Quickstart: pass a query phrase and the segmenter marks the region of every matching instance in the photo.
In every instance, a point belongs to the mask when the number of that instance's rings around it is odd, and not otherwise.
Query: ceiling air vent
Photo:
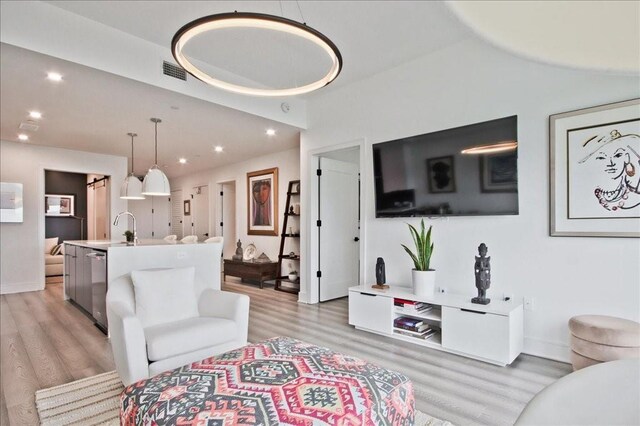
[[[33,122],[23,122],[19,125],[19,129],[21,130],[30,131],[36,131],[39,129],[39,125],[38,125]]]
[[[187,77],[186,71],[182,68],[167,61],[163,61],[163,74],[181,80],[186,81]]]

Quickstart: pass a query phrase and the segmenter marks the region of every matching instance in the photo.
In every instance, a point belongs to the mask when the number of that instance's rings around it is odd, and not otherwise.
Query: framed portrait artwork
[[[278,168],[272,168],[263,170],[247,173],[248,209],[248,235],[259,235],[278,236]]]
[[[456,192],[455,176],[454,169],[454,156],[445,156],[425,159],[426,160],[428,187],[430,193],[451,193]]]
[[[63,217],[74,216],[75,212],[74,200],[75,196],[71,195],[67,195],[45,194],[45,216]]]
[[[604,105],[550,116],[550,235],[558,236],[640,237],[640,98],[627,101]]]
[[[517,152],[513,151],[507,153],[491,154],[481,155],[479,159],[480,163],[480,171],[481,191],[484,193],[499,192],[517,192]]]

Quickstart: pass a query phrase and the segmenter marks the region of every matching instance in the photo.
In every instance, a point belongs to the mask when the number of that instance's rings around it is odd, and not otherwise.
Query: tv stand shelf
[[[493,300],[487,305],[471,304],[471,296],[447,294],[436,294],[430,297],[421,297],[413,294],[410,287],[394,286],[386,290],[376,290],[368,286],[357,286],[349,288],[349,323],[358,329],[427,347],[460,355],[503,366],[510,364],[521,353],[523,346],[523,307],[521,303]],[[421,319],[440,330],[427,339],[401,334],[394,330],[394,318],[405,316]],[[394,298],[427,303],[433,306],[432,310],[424,313],[408,313],[402,308],[394,306]]]

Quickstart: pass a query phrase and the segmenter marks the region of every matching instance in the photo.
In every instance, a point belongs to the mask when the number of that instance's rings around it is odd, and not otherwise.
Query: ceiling
[[[326,88],[306,96],[307,98],[365,78],[445,47],[468,37],[472,33],[459,22],[442,2],[416,1],[299,1],[212,1],[51,1],[47,3],[167,48],[177,30],[188,22],[206,15],[233,11],[266,13],[302,21],[300,11],[307,24],[329,37],[339,48],[344,59],[344,65],[340,76]],[[194,58],[258,83],[257,86],[280,87],[309,80],[317,68],[325,70],[327,66],[326,58],[307,48],[289,45],[282,49],[277,49],[271,39],[279,35],[260,33],[251,35],[243,40],[233,30],[205,38],[209,43],[194,43],[187,52]]]
[[[37,109],[44,114],[39,131],[30,134],[30,143],[117,155],[128,156],[131,148],[126,132],[138,132],[135,173],[142,174],[153,162],[153,128],[149,117],[164,119],[159,128],[159,162],[171,178],[299,146],[299,130],[294,127],[137,81],[3,43],[0,55],[1,113],[0,138],[16,141],[19,124],[27,119],[27,111]],[[238,10],[280,15],[306,23],[329,37],[339,48],[344,59],[342,74],[327,87],[300,97],[304,101],[429,54],[477,34],[508,50],[544,61],[543,53],[527,54],[522,46],[504,46],[505,40],[517,41],[513,33],[532,38],[534,46],[545,41],[548,50],[563,43],[580,58],[596,42],[586,45],[571,35],[574,29],[581,31],[582,13],[590,8],[573,9],[574,20],[566,18],[566,2],[529,2],[518,10],[517,2],[481,2],[484,11],[501,7],[498,20],[489,24],[502,35],[502,44],[479,31],[486,14],[473,24],[470,13],[462,14],[469,2],[405,1],[154,1],[75,1],[52,1],[31,3],[61,12],[66,11],[87,18],[89,27],[123,35],[120,39],[133,45],[136,38],[153,43],[168,51],[175,31],[188,22],[207,15]],[[327,66],[326,59],[310,46],[284,39],[284,48],[274,48],[276,35],[255,31],[244,38],[232,30],[215,37],[196,39],[186,53],[228,76],[237,76],[240,81],[253,82],[259,87],[282,87],[317,77],[317,69]],[[619,31],[613,25],[610,31],[591,31],[599,37],[598,47],[611,40],[612,52],[634,45],[638,40],[622,43],[616,38]],[[66,76],[62,83],[55,85],[42,78],[44,72],[56,68]],[[613,16],[603,22],[615,22],[624,9],[617,7],[621,2],[606,2],[606,7],[616,9]],[[30,35],[41,40],[47,36],[45,31],[33,30]],[[28,15],[32,9],[18,6],[10,10]],[[557,36],[542,38],[539,34],[553,28]],[[265,134],[266,128],[276,128],[277,135],[269,139]],[[224,154],[212,153],[213,145],[224,146]],[[176,163],[179,156],[189,159],[186,165]],[[543,3],[546,8],[534,8],[528,13],[526,9]],[[638,24],[632,22],[631,31],[637,31]],[[66,28],[73,37],[73,28]]]
[[[174,177],[241,161],[254,157],[299,147],[299,132],[297,128],[177,93],[6,44],[0,44],[0,63],[0,139],[16,141],[20,123],[29,120],[28,111],[39,110],[43,115],[42,120],[35,120],[40,127],[36,132],[27,132],[31,140],[27,143],[122,156],[130,156],[131,143],[127,133],[134,132],[139,135],[135,142],[136,174],[143,175],[153,163],[153,148],[154,128],[149,119],[154,116],[164,120],[158,127],[159,163],[168,176]],[[56,70],[65,76],[61,83],[53,83],[43,78],[49,70]],[[214,153],[212,149],[216,144],[224,147],[223,154]],[[269,127],[276,130],[276,136],[269,137],[264,133]],[[188,158],[188,163],[184,165],[177,163],[180,157]]]
[[[453,1],[447,3],[454,13],[477,34],[491,43],[512,53],[536,60],[557,65],[605,71],[637,74],[640,70],[640,1],[574,1]]]

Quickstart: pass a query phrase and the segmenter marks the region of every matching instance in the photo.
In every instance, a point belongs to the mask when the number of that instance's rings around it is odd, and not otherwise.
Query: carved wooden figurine
[[[486,305],[490,303],[490,299],[486,297],[486,291],[490,286],[491,277],[490,256],[487,258],[488,247],[483,243],[481,243],[478,250],[480,256],[476,256],[474,269],[475,275],[475,284],[478,291],[478,296],[471,299],[472,304],[473,303]]]

